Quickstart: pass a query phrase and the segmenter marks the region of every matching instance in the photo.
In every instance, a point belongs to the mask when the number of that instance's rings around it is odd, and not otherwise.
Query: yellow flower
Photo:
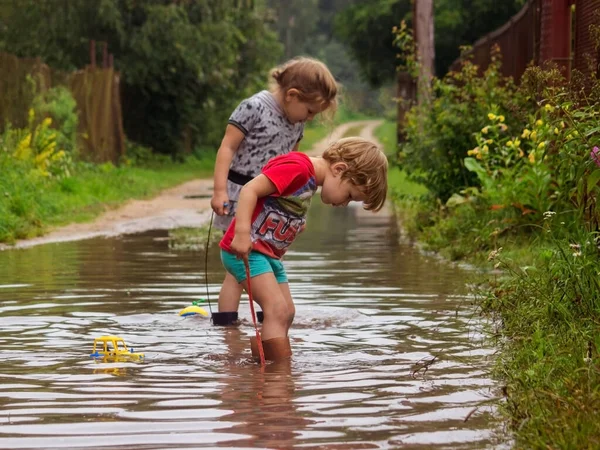
[[[514,141],[514,145],[515,147],[519,147],[520,143],[521,143],[519,139],[517,137]]]
[[[503,122],[505,121],[505,117],[503,115],[499,115],[497,118],[498,118],[499,122]]]
[[[545,142],[543,142],[543,141],[538,144],[538,149],[543,149],[545,146],[546,145]]]
[[[523,150],[519,148],[519,157],[523,157],[524,155],[524,154]]]
[[[52,124],[52,120],[49,116],[42,121],[42,126],[44,127],[48,127]]]
[[[481,129],[482,134],[487,134],[489,130],[489,126],[487,126]]]
[[[528,158],[530,163],[534,163],[535,161],[535,155],[533,151],[530,153],[529,154]]]
[[[546,111],[553,112],[555,108],[551,105],[550,104],[546,104],[544,108],[545,108]]]
[[[536,126],[541,126],[545,123],[540,119],[539,119],[535,122]]]
[[[527,129],[524,129],[522,133],[521,138],[525,138],[524,139],[529,137],[531,133],[531,131],[526,128]]]
[[[530,133],[530,138],[533,142],[534,141],[537,139],[537,133],[535,130]]]
[[[65,151],[63,150],[59,150],[59,151],[54,154],[53,153],[52,159],[55,160],[59,160],[65,157]]]
[[[489,149],[488,145],[484,145],[481,150],[482,150],[483,153],[488,153]]]
[[[562,121],[560,122],[561,128],[565,129],[563,128],[565,128],[565,124],[564,121]]]
[[[28,133],[19,143],[14,153],[15,157],[22,160],[26,160],[30,158],[31,154],[31,141],[32,135]]]
[[[493,139],[488,139],[484,142],[487,144],[492,144],[494,142]]]
[[[479,147],[477,147],[473,149],[468,151],[467,154],[470,156],[479,154]]]
[[[558,135],[559,133],[559,131],[557,127],[555,127],[554,130],[554,134]]]
[[[501,132],[502,130],[503,132],[507,130],[508,128],[508,126],[502,123],[500,125]]]
[[[507,147],[512,148],[514,146],[514,142],[512,140],[508,140],[510,141],[507,141],[506,145]]]
[[[493,113],[488,113],[488,115],[487,116],[489,120],[495,120],[497,116]]]

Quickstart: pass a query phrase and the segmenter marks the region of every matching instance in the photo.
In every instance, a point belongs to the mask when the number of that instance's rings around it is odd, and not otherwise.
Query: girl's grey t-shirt
[[[247,99],[243,100],[230,116],[228,123],[240,129],[245,136],[233,158],[230,169],[238,173],[251,177],[256,177],[267,162],[273,157],[291,152],[295,146],[303,138],[304,123],[290,124],[281,107],[271,92],[264,90]]]

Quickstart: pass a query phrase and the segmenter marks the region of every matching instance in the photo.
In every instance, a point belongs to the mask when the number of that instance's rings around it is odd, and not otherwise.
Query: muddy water
[[[465,288],[466,275],[455,268],[419,254],[413,248],[398,244],[392,218],[365,213],[357,208],[335,209],[314,205],[307,230],[285,260],[298,312],[291,334],[294,357],[290,363],[270,364],[263,373],[249,358],[248,338],[253,332],[245,297],[239,314],[245,319],[238,329],[214,328],[206,318],[180,318],[178,311],[205,294],[203,252],[169,250],[166,231],[50,245],[0,253],[0,448],[252,448],[291,449],[443,448],[462,449],[498,448],[490,403],[497,390],[488,373],[492,351],[482,341],[481,324],[473,314]],[[93,338],[105,334],[121,335],[137,351],[145,352],[146,362],[95,362],[89,359]],[[215,245],[209,252],[209,297],[215,301],[223,274]]]

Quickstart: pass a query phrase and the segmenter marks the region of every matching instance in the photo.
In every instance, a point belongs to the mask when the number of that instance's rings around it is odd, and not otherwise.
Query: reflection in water
[[[488,373],[490,350],[481,340],[481,323],[474,317],[464,287],[466,274],[397,242],[393,218],[364,212],[359,208],[332,209],[315,204],[309,218],[309,227],[285,259],[298,312],[291,333],[293,361],[260,367],[250,360],[249,336],[254,334],[246,299],[239,313],[244,319],[240,328],[215,328],[205,317],[178,317],[178,311],[206,294],[203,252],[169,251],[166,232],[57,244],[0,253],[0,448],[187,448],[359,449],[366,448],[498,448],[490,406],[495,389]],[[89,356],[94,338],[104,334],[121,335],[130,347],[146,354],[145,362],[120,361],[112,362],[92,361]],[[210,298],[215,303],[223,274],[216,243],[210,249],[208,274]]]

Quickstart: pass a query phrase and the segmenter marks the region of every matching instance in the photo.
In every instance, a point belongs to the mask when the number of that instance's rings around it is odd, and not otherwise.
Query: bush
[[[58,147],[74,155],[75,155],[77,147],[77,133],[79,121],[76,102],[71,93],[65,86],[54,87],[43,93],[37,95],[33,101],[32,106],[37,115],[41,117],[50,117],[57,133],[56,139]]]
[[[473,172],[469,171],[463,163],[468,151],[477,145],[473,132],[482,129],[487,123],[488,113],[506,117],[506,127],[514,127],[525,113],[528,103],[520,97],[512,79],[501,76],[501,60],[498,53],[494,53],[490,65],[483,74],[479,73],[478,67],[468,60],[464,62],[460,72],[450,72],[441,80],[437,79],[433,81],[432,101],[412,108],[407,115],[406,132],[407,140],[400,148],[400,163],[410,175],[413,180],[423,184],[437,197],[444,202],[454,193],[471,186],[479,186],[480,182]]]
[[[474,134],[477,146],[467,152],[470,156],[465,159],[465,167],[477,176],[481,187],[467,192],[483,199],[497,211],[515,207],[520,213],[520,222],[540,225],[545,211],[568,212],[568,219],[577,230],[582,224],[590,231],[599,230],[600,216],[597,207],[597,199],[600,194],[600,152],[599,101],[595,94],[600,88],[595,80],[587,80],[586,85],[591,87],[589,95],[578,84],[579,75],[575,73],[572,82],[567,83],[556,69],[545,70],[531,67],[524,75],[522,92],[528,96],[541,98],[538,108],[521,127],[511,130],[504,124],[504,117],[489,113],[487,125]],[[459,203],[466,201],[465,197],[454,194],[452,200]],[[547,86],[539,92],[531,86]]]

